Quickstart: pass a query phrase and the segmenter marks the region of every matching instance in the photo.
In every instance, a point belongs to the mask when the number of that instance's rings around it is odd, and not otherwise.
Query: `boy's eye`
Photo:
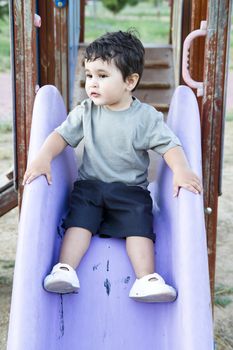
[[[98,77],[102,79],[108,77],[106,74],[100,74]],[[93,75],[92,74],[88,74],[87,72],[86,77],[87,78],[92,79]]]

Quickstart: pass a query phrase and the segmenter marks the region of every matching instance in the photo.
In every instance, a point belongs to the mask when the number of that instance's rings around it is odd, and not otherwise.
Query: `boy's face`
[[[93,101],[95,105],[103,105],[113,110],[118,110],[130,107],[129,106],[129,101],[132,101],[130,84],[127,79],[124,81],[121,71],[117,68],[113,60],[110,62],[106,62],[99,58],[94,61],[85,61],[86,84],[85,87],[88,97]]]

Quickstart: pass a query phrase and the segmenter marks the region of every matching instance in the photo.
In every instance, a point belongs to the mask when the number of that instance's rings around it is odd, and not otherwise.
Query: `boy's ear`
[[[139,75],[138,73],[134,73],[132,74],[126,78],[127,88],[130,91],[132,91],[135,87],[136,86],[139,79]]]

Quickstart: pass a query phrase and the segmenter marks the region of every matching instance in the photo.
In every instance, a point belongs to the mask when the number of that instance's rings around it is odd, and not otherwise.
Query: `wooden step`
[[[150,104],[169,104],[171,100],[173,93],[173,89],[165,89],[161,90],[159,89],[136,89],[133,93],[135,97],[136,97],[142,102],[144,102]]]
[[[144,65],[144,68],[147,69],[155,69],[166,68],[170,68],[170,63],[168,61],[152,60],[147,60]]]
[[[147,81],[143,81],[139,83],[138,88],[139,89],[169,89],[171,88],[171,84],[167,82],[159,82]]]
[[[145,67],[141,80],[142,82],[146,81],[157,82],[165,82],[170,83],[173,87],[174,81],[174,76],[173,69],[171,68],[150,69],[146,69]]]
[[[151,103],[149,104],[152,106],[157,110],[163,112],[168,112],[169,108],[169,105],[167,104]]]
[[[165,45],[160,47],[155,48],[153,47],[149,47],[145,48],[145,62],[150,61],[156,61],[165,62],[169,62],[170,65],[172,65],[172,54],[171,56],[172,51],[172,47],[169,45]]]

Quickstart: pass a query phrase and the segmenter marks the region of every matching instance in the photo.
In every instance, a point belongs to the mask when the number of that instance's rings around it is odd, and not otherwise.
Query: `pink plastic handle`
[[[34,26],[39,28],[40,26],[41,28],[41,18],[38,14],[34,14]]]
[[[200,29],[194,31],[189,34],[184,41],[183,47],[182,68],[182,73],[183,79],[189,87],[197,89],[197,96],[203,96],[203,82],[198,82],[192,79],[190,75],[189,68],[189,51],[192,41],[196,38],[201,36],[205,36],[207,33],[207,21],[201,21],[200,28]]]

